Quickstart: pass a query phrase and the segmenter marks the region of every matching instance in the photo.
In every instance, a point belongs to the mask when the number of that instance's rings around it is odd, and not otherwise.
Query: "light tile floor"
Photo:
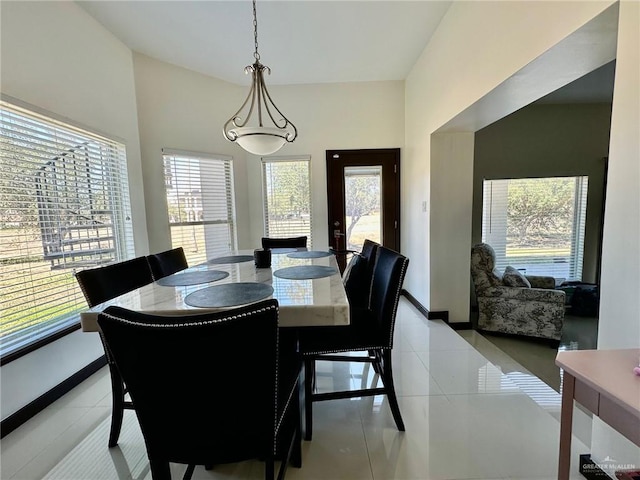
[[[556,391],[560,391],[561,376],[559,368],[555,364],[555,358],[558,351],[554,348],[550,348],[547,343],[535,341],[529,338],[521,338],[513,336],[485,334],[485,338],[494,345],[502,352],[506,354],[533,373]],[[597,349],[598,318],[581,317],[565,314],[559,350],[574,350]],[[459,333],[469,340],[473,341],[472,335],[479,336],[476,332],[460,331]],[[485,344],[480,344],[476,346],[487,356],[482,349]]]
[[[288,468],[288,480],[307,479],[337,480],[436,479],[552,479],[556,476],[559,430],[560,395],[487,340],[472,330],[459,335],[440,321],[427,321],[403,297],[398,314],[393,355],[395,377],[406,433],[397,431],[384,396],[321,402],[314,404],[314,438],[303,444],[303,465],[301,469]],[[7,480],[55,479],[60,480],[128,479],[151,480],[143,439],[133,412],[127,411],[118,448],[107,449],[110,415],[110,386],[106,367],[2,440],[0,478]],[[318,367],[318,384],[320,389],[347,384],[360,385],[363,375],[369,382],[374,374],[362,364],[339,365],[323,361]],[[216,467],[212,472],[197,467],[193,479],[263,479],[263,464],[257,460]],[[576,408],[574,422],[573,458],[589,451],[590,417]],[[181,478],[185,466],[172,464],[173,479]],[[574,464],[572,478],[581,479]]]

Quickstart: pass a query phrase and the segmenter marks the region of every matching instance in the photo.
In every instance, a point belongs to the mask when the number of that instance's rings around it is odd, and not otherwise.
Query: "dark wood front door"
[[[400,247],[400,149],[363,149],[361,150],[330,150],[326,151],[327,174],[329,245],[336,250],[361,250],[364,239],[373,240],[387,247],[398,251]],[[344,267],[345,257],[337,256],[342,270]]]

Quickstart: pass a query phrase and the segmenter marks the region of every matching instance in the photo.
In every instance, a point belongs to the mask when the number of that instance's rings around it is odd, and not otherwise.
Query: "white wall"
[[[460,132],[456,133],[438,133],[431,136],[431,158],[447,159],[442,162],[433,162],[431,172],[432,176],[431,189],[432,198],[455,195],[456,201],[448,204],[445,212],[432,212],[430,227],[431,235],[436,235],[447,239],[446,246],[446,255],[454,255],[458,252],[469,250],[469,240],[471,236],[472,218],[472,211],[469,207],[473,197],[473,156],[475,140],[473,132]],[[438,262],[431,262],[433,270],[429,272],[431,288],[431,301],[429,311],[449,311],[449,321],[469,321],[470,302],[458,301],[468,295],[469,287],[467,283],[456,281],[448,281],[454,272],[436,270],[434,266]],[[470,254],[457,259],[457,263],[468,271],[470,270]]]
[[[431,134],[607,7],[613,2],[455,2],[413,69],[403,90],[402,82],[343,85],[310,85],[271,88],[275,101],[300,129],[300,138],[283,149],[280,154],[311,154],[316,242],[327,236],[324,149],[402,147],[402,251],[412,259],[405,286],[425,307],[452,310],[452,301],[468,302],[468,272],[471,206],[469,194],[458,195],[470,187],[469,132],[450,138],[452,145],[431,147]],[[136,82],[140,113],[140,139],[139,143],[131,52],[72,2],[2,2],[2,92],[124,140],[127,144],[135,225],[148,225],[153,251],[167,246],[166,207],[158,197],[156,156],[162,146],[230,154],[240,162],[242,150],[219,140],[221,124],[240,105],[245,89],[135,56]],[[617,68],[612,121],[609,182],[603,258],[603,288],[601,302],[600,348],[638,345],[640,308],[638,303],[640,227],[638,217],[640,182],[638,171],[638,71],[638,3],[624,1],[621,5]],[[2,368],[2,412],[3,418],[102,354],[97,337],[78,332]],[[261,234],[247,226],[262,215],[256,183],[260,165],[247,158],[246,200],[238,191],[239,209],[248,212],[240,247],[251,248]],[[136,244],[139,255],[147,250],[146,230],[136,227]],[[496,106],[492,122],[515,110]],[[143,177],[146,183],[148,220],[142,198]],[[451,299],[444,296],[446,291],[459,292]],[[441,284],[432,292],[432,278]],[[140,148],[144,159],[144,178],[142,172]],[[427,201],[427,213],[422,211],[422,201]],[[449,161],[462,162],[451,169]],[[432,186],[449,185],[447,189]]]
[[[454,2],[427,46],[414,66],[406,82],[406,147],[402,176],[403,182],[402,215],[404,228],[412,231],[403,231],[403,251],[413,261],[404,285],[427,309],[457,311],[449,320],[456,322],[469,320],[458,306],[469,301],[469,268],[471,204],[467,195],[458,195],[469,188],[468,176],[451,167],[451,159],[446,155],[434,156],[431,146],[431,135],[452,119],[498,88],[534,60],[605,9],[612,2]],[[540,86],[534,82],[520,89],[506,90],[498,102],[473,114],[466,124],[468,133],[477,130],[525,105],[534,99],[530,95]],[[427,199],[427,216],[422,211],[421,204]],[[466,214],[450,215],[450,211],[461,212],[467,210]],[[467,169],[473,165],[466,159]],[[447,189],[437,187],[448,184]]]
[[[623,1],[620,6],[620,20],[618,34],[618,48],[611,127],[609,170],[604,227],[602,270],[602,285],[600,313],[598,347],[603,349],[640,347],[640,257],[640,141],[638,135],[640,128],[640,4],[633,1]]]
[[[640,128],[640,3],[633,1],[623,1],[620,5],[620,12],[618,32],[618,46],[611,127],[610,158],[604,228],[601,299],[600,304],[598,342],[598,349],[629,348],[640,348],[640,252],[640,141],[638,135]],[[640,465],[640,449],[622,437],[598,419],[594,419],[592,447],[592,458],[602,464],[607,455],[614,458],[618,464]]]
[[[128,161],[136,253],[145,254],[148,248],[143,194],[132,60],[130,51],[73,2],[3,2],[1,4],[1,83],[2,93],[108,136],[116,137],[126,144]],[[76,332],[2,367],[0,374],[2,395],[1,405],[3,419],[49,390],[103,354],[98,335]]]
[[[431,281],[443,282],[451,291],[461,291],[463,283],[469,285],[468,260],[470,243],[464,250],[457,241],[452,248],[451,238],[468,235],[467,215],[448,215],[473,208],[466,195],[459,196],[458,192],[468,187],[468,176],[446,165],[451,160],[430,147],[432,134],[461,113],[469,112],[463,123],[475,131],[532,102],[531,92],[538,90],[556,79],[532,76],[532,82],[525,82],[524,90],[501,90],[503,104],[483,105],[483,109],[475,110],[470,107],[519,76],[537,58],[587,22],[616,11],[607,9],[613,2],[524,2],[455,2],[415,65],[406,83],[406,149],[404,168],[403,222],[405,227],[419,225],[428,236],[403,233],[403,250],[419,268],[409,269],[406,288],[429,309],[433,304],[442,310],[445,289],[431,284],[427,271],[431,273]],[[624,0],[620,5],[616,58],[617,64],[613,103],[605,222],[599,338],[599,348],[621,348],[640,345],[640,307],[638,297],[640,289],[640,189],[638,132],[640,128],[638,114],[639,98],[639,3]],[[630,453],[619,435],[601,432],[601,423],[595,419],[592,439],[592,452],[597,460],[610,455],[618,460],[638,464],[636,446]],[[588,48],[573,58],[589,65],[584,74],[611,60],[608,53],[589,41],[588,32],[581,43]],[[418,205],[425,197],[430,200],[427,220]],[[443,184],[451,185],[449,189],[433,188]],[[455,301],[468,302],[468,294]],[[597,52],[596,57],[590,57],[588,51]],[[446,307],[450,310],[455,306],[450,302]],[[461,322],[465,318],[451,318]]]
[[[237,145],[226,141],[222,134],[222,125],[239,108],[248,92],[248,87],[234,85],[134,53],[134,59],[148,226],[151,250],[159,251],[170,247],[161,156],[162,147],[231,155],[234,159],[235,183],[239,248],[250,249],[259,247],[264,228],[263,221],[261,167],[260,158],[246,153]],[[311,155],[312,235],[315,248],[327,248],[327,223],[325,149],[335,149],[404,147],[404,81],[282,86],[269,86],[267,77],[267,86],[277,106],[297,127],[300,136],[292,143],[285,145],[276,155]]]
[[[237,109],[244,99],[247,89],[133,53],[72,2],[2,2],[2,92],[107,135],[123,140],[127,147],[137,255],[163,250],[170,246],[161,155],[162,147],[230,155],[234,157],[239,248],[254,248],[262,235],[262,203],[259,161],[222,137],[222,125]],[[325,163],[325,149],[404,147],[404,81],[334,85],[306,85],[290,87],[272,87],[271,92],[279,107],[294,121],[301,134],[295,143],[284,147],[279,154],[286,155],[304,154],[312,156],[313,233],[317,249],[327,245]],[[2,414],[4,419],[103,354],[98,337],[77,332],[40,350],[2,367]]]
[[[324,84],[279,86],[269,87],[272,97],[278,106],[297,127],[299,134],[296,140],[279,151],[275,155],[311,155],[312,230],[313,248],[324,249],[328,247],[328,235],[326,169],[325,150],[337,149],[401,148],[401,169],[403,162],[404,132],[404,82],[398,81],[334,84]],[[258,245],[264,230],[261,191],[261,174],[259,157],[250,156],[247,165],[249,191],[251,235],[250,242],[251,247]]]
[[[134,65],[145,194],[145,202],[150,249],[154,253],[171,248],[164,180],[162,149],[166,148],[232,156],[234,173],[239,248],[250,248],[244,242],[248,235],[248,202],[249,194],[246,181],[245,152],[238,146],[224,139],[221,126],[236,112],[244,99],[244,92],[239,86],[211,77],[134,53]]]

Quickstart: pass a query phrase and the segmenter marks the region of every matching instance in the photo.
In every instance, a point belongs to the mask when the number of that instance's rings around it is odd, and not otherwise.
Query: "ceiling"
[[[267,84],[292,84],[398,80],[405,79],[449,7],[451,1],[350,1],[262,0],[257,2],[258,37],[261,62],[273,69]],[[247,85],[250,81],[244,74],[244,67],[254,62],[254,44],[252,3],[248,0],[222,1],[80,1],[76,2],[131,49],[157,59],[238,84]]]
[[[450,6],[452,1],[414,0],[259,0],[257,6],[259,52],[262,63],[272,68],[267,84],[293,84],[404,80]],[[254,62],[254,46],[252,5],[249,0],[111,1],[89,1],[76,2],[132,50],[169,63],[240,85],[248,85],[250,80],[244,73],[244,67]],[[537,103],[564,103],[611,102],[615,62],[611,63],[540,99]]]
[[[569,84],[537,100],[536,103],[541,104],[591,103],[611,103],[613,99],[613,89],[615,73],[615,60],[598,68]]]

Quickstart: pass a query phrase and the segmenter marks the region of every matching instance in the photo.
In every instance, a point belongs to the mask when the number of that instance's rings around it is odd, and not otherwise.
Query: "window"
[[[274,238],[304,236],[308,236],[308,245],[312,245],[311,236],[310,166],[310,157],[271,157],[262,159],[263,165],[263,183],[265,236]]]
[[[79,312],[87,307],[74,276],[76,270],[133,257],[133,242],[124,145],[2,100],[0,104],[0,146],[1,156],[0,179],[0,312],[0,352],[4,361],[37,342],[79,325]]]
[[[183,247],[188,263],[194,265],[228,252],[237,248],[233,186],[232,157],[202,153],[187,152],[164,149],[163,154],[166,193],[172,248]]]
[[[493,247],[496,253],[496,267],[500,272],[510,265],[529,275],[549,275],[558,279],[581,280],[582,274],[587,198],[588,176],[527,179],[484,180],[482,239]]]
[[[346,247],[351,250],[362,251],[365,239],[381,243],[383,230],[382,217],[383,206],[382,187],[382,177],[383,169],[381,164],[371,166],[344,166],[344,203],[346,218]]]

